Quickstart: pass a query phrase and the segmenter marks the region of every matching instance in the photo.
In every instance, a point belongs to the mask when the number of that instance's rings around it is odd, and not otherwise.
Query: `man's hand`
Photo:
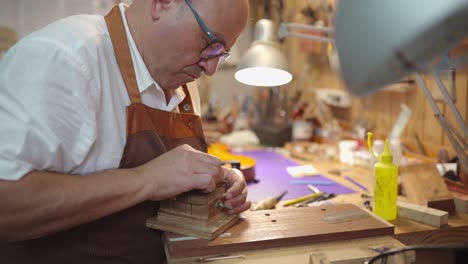
[[[194,189],[201,190],[208,193],[214,191],[218,183],[226,182],[228,187],[225,196],[226,199],[224,203],[229,209],[228,214],[238,214],[251,208],[251,203],[247,198],[247,188],[246,183],[242,174],[239,170],[223,167],[218,157],[196,150],[188,145],[182,145],[173,149],[136,169],[146,180],[145,188],[150,200],[163,200]]]
[[[233,208],[226,211],[230,214],[238,214],[243,212],[247,210],[251,207],[251,202],[247,198],[247,186],[244,178],[242,174],[243,173],[236,169],[231,169],[223,167],[224,176],[227,183],[229,187],[225,195],[226,199],[224,203],[226,207]]]
[[[221,161],[217,157],[197,150],[188,145],[181,145],[143,165],[136,168],[141,175],[147,180],[145,186],[149,200],[163,200],[194,189],[202,190],[204,192],[211,192],[215,190],[217,184],[225,181],[225,174],[221,165]],[[235,182],[233,176],[229,176],[233,178],[230,182],[236,185],[231,195],[238,195],[238,191],[245,186]]]

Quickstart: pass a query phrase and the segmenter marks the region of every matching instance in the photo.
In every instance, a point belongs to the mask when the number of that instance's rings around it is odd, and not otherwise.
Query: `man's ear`
[[[171,0],[151,0],[151,16],[153,20],[159,20],[161,16],[161,15],[164,11],[169,9],[171,2],[174,2]]]

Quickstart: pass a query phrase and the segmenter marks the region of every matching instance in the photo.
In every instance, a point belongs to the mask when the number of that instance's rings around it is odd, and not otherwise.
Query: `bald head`
[[[206,25],[207,29],[215,36],[216,40],[224,44],[227,51],[232,47],[246,25],[248,14],[248,0],[190,0],[195,11],[191,10],[185,0],[135,0],[126,12],[129,28],[148,69],[154,80],[164,89],[172,89],[198,78],[203,73],[210,75],[216,71],[219,58],[204,59],[200,56],[202,51],[209,45],[212,39],[203,28],[202,24]],[[198,13],[203,23],[198,22],[194,13]]]
[[[200,14],[212,30],[224,37],[228,46],[232,46],[237,38],[246,26],[248,14],[248,0],[192,0],[192,2]]]

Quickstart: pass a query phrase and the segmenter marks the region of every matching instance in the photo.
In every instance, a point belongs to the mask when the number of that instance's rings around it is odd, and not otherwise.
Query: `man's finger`
[[[234,208],[227,211],[228,214],[238,214],[243,212],[251,208],[252,203],[248,200],[246,200],[246,202],[239,206]]]
[[[193,188],[191,189],[197,189],[207,193],[210,192],[214,191],[216,187],[216,177],[213,177],[213,175],[200,173],[202,174],[195,173],[192,177],[193,184]]]

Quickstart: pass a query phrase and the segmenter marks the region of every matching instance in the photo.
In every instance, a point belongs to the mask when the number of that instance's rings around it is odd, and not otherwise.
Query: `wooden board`
[[[427,231],[411,232],[396,234],[395,237],[397,239],[401,242],[406,245],[418,245],[431,244],[435,245],[450,244],[466,244],[468,240],[468,226],[461,226],[457,227],[452,227],[448,228],[431,230]]]
[[[455,207],[452,194],[448,189],[443,179],[439,174],[435,165],[436,164],[418,164],[416,165],[404,166],[400,167],[400,171],[402,182],[404,192],[410,202],[414,203],[449,212],[455,212]]]
[[[448,214],[447,212],[431,208],[424,206],[398,201],[398,217],[405,217],[415,221],[427,224],[432,226],[439,227],[444,226],[448,224]]]
[[[285,208],[277,210],[249,211],[243,214],[236,224],[215,240],[194,239],[190,237],[186,237],[173,233],[165,232],[166,251],[169,257],[182,258],[206,255],[226,254],[243,251],[301,245],[367,237],[394,235],[394,227],[390,224],[362,209],[350,204],[342,204],[340,205],[328,205],[316,207],[294,208]],[[361,213],[366,216],[336,223],[330,223],[330,216],[348,215],[354,213]]]

